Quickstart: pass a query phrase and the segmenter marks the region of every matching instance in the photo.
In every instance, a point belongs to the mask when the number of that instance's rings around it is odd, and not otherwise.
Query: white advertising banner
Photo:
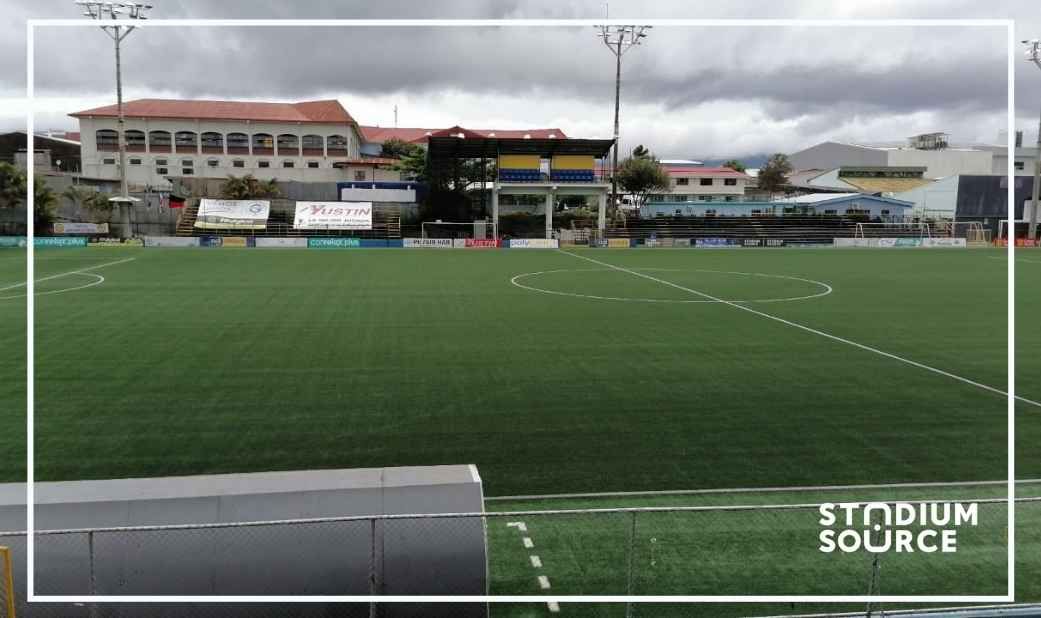
[[[144,246],[149,247],[198,247],[200,243],[198,237],[175,237],[153,236],[144,236]]]
[[[207,199],[203,198],[200,202],[198,213],[194,226],[199,228],[216,229],[265,229],[270,211],[270,202],[266,200],[229,200]]]
[[[510,239],[509,244],[509,248],[514,249],[554,249],[558,248],[558,239],[539,239]]]
[[[296,206],[294,224],[294,229],[315,230],[372,230],[372,202],[327,202],[297,201]]]
[[[308,248],[308,238],[271,238],[259,237],[255,239],[255,247],[260,248]]]
[[[413,238],[405,238],[403,241],[403,247],[408,248],[453,248],[453,239],[435,239]]]
[[[53,230],[55,234],[107,234],[109,231],[108,223],[90,223],[68,222],[54,223]]]
[[[926,238],[922,240],[922,247],[948,247],[963,248],[967,247],[967,239],[963,238]]]

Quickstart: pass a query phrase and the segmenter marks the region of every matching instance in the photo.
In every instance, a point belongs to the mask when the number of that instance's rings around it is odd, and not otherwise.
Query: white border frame
[[[162,595],[158,596],[104,595],[34,595],[34,293],[34,191],[34,169],[30,164],[27,168],[27,404],[27,600],[31,603],[313,603],[344,602],[544,602],[663,603],[686,602],[709,603],[798,602],[970,602],[974,603],[1015,602],[1015,522],[1014,509],[1015,477],[1014,443],[1015,437],[1015,376],[1014,243],[1009,243],[1007,280],[1008,298],[1007,334],[1008,522],[1007,595],[720,595],[627,596],[623,595],[561,596],[548,595],[384,596],[350,595]],[[301,19],[283,20],[261,19],[157,19],[144,22],[132,20],[110,20],[107,25],[130,25],[141,28],[200,26],[223,27],[584,27],[606,24],[625,25],[632,23],[633,19],[477,19],[448,20],[444,19]],[[860,27],[883,26],[912,27],[1005,27],[1007,35],[1007,135],[1014,135],[1014,77],[1015,41],[1014,20],[1008,19],[684,19],[638,19],[638,23],[660,27],[676,26],[685,27]],[[26,23],[26,96],[27,152],[34,151],[34,33],[36,27],[98,27],[95,21],[78,19],[28,19]],[[1014,178],[1014,152],[1011,138],[1007,146],[1007,178]],[[1014,201],[1014,182],[1008,182],[1007,197],[1010,210]]]

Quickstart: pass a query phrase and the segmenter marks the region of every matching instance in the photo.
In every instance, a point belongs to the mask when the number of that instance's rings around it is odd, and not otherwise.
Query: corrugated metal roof
[[[354,120],[337,100],[309,101],[294,103],[247,102],[237,101],[205,100],[138,99],[124,103],[124,115],[128,117],[149,118],[220,120],[246,120],[268,122],[309,123],[354,123]],[[108,105],[69,114],[75,118],[92,116],[113,117],[118,115],[117,105]]]
[[[567,135],[560,128],[532,129],[467,129],[457,125],[452,127],[435,129],[429,128],[402,128],[363,126],[359,127],[365,142],[380,144],[389,139],[397,139],[408,142],[419,143],[425,143],[429,137],[436,137],[453,136],[459,133],[475,136],[499,138],[524,138],[529,135],[531,139],[548,139],[554,138],[566,139]]]

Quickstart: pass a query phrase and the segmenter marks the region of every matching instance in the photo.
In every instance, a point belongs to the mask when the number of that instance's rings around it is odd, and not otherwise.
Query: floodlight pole
[[[611,201],[617,208],[618,200],[617,179],[619,140],[620,87],[622,58],[625,52],[632,47],[641,44],[641,39],[647,36],[646,31],[652,26],[615,26],[605,25],[600,27],[600,37],[605,45],[616,57],[616,71],[614,121],[614,138],[611,177]]]
[[[117,105],[117,140],[119,156],[120,195],[109,200],[120,205],[123,222],[122,237],[130,237],[130,218],[129,205],[137,200],[129,195],[126,171],[125,117],[122,96],[121,63],[121,43],[136,26],[107,25],[100,28],[114,40]],[[153,7],[132,2],[104,2],[88,0],[79,0],[75,3],[85,8],[84,15],[96,20],[102,20],[107,17],[117,21],[122,17],[138,20],[146,19],[144,12]]]
[[[1039,213],[1041,206],[1041,117],[1039,120],[1037,143],[1037,150],[1035,154],[1034,171],[1032,187],[1032,206],[1028,230],[1028,237],[1033,240],[1037,240],[1037,225]],[[1028,46],[1026,58],[1034,63],[1041,69],[1041,40],[1035,39],[1031,41],[1024,41]],[[1014,231],[1010,240],[1014,241]],[[1009,212],[1015,212],[1011,207]]]

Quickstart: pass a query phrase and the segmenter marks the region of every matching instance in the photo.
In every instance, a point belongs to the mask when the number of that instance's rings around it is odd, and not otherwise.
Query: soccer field
[[[981,385],[1004,390],[1006,367],[1005,263],[1000,252],[988,250],[586,250],[560,251],[67,249],[38,251],[36,267],[36,474],[40,480],[99,478],[307,468],[476,463],[490,495],[927,481],[996,480],[1006,478],[1005,400]],[[1019,269],[1018,394],[1041,401],[1036,350],[1041,334],[1026,318],[1026,307],[1038,304],[1039,259],[1023,258]],[[6,287],[0,303],[10,353],[5,355],[4,400],[22,399],[24,288]],[[24,478],[24,420],[17,405],[0,428],[4,481]],[[1023,402],[1018,407],[1017,443],[1036,444],[1041,436],[1040,408]],[[24,278],[24,253],[0,253],[0,289]],[[1020,448],[1017,477],[1041,477],[1041,460]],[[951,375],[901,362],[897,356]]]

